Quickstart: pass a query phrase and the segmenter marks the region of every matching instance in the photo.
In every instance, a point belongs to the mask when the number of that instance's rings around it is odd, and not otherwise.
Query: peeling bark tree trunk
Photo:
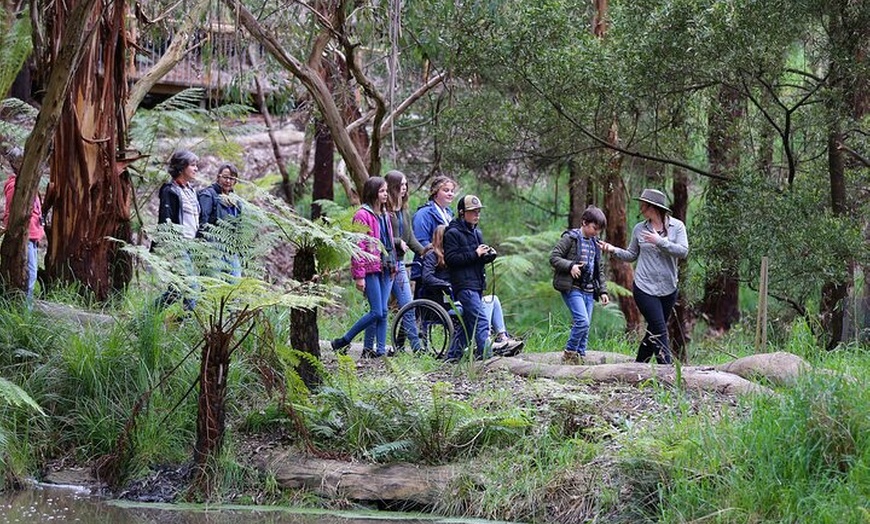
[[[626,246],[628,237],[626,210],[627,208],[626,189],[619,171],[608,173],[604,193],[604,210],[607,217],[606,236],[608,242],[618,246]],[[634,273],[631,264],[619,260],[614,257],[608,259],[612,281],[628,290],[632,289]],[[637,331],[641,326],[641,316],[632,296],[622,296],[618,298],[621,311],[626,319],[626,331]]]
[[[604,190],[604,212],[608,218],[606,230],[607,242],[619,246],[627,246],[628,237],[626,212],[627,206],[625,185],[621,176],[622,155],[613,150],[606,153],[612,155],[607,162]],[[619,260],[614,257],[609,258],[612,281],[626,289],[632,289],[634,273],[631,264]],[[622,296],[617,299],[626,322],[626,331],[638,331],[641,325],[639,310],[631,296]],[[602,40],[607,32],[608,0],[594,0],[595,13],[592,23],[592,33]],[[619,141],[617,123],[614,119],[608,132],[608,143],[617,146]]]
[[[127,83],[125,71],[124,3],[110,3],[108,10],[100,13],[97,28],[91,35],[70,89],[67,109],[61,116],[54,138],[54,150],[50,164],[51,176],[50,190],[46,198],[46,208],[52,210],[52,223],[48,233],[48,247],[45,264],[49,282],[80,283],[99,300],[105,300],[113,290],[123,289],[129,281],[130,258],[109,237],[130,241],[130,201],[132,188],[124,160],[117,157],[126,144],[126,122],[123,104],[126,95]],[[62,7],[58,6],[54,31],[64,31],[66,13]],[[62,37],[55,32],[55,39]]]
[[[718,247],[713,254],[718,264],[715,271],[707,275],[705,283],[702,310],[706,316],[710,328],[720,332],[729,330],[732,325],[739,320],[738,296],[739,282],[737,260],[738,246],[733,245],[732,235],[723,232],[718,235]],[[737,130],[739,122],[744,113],[744,98],[735,90],[722,86],[713,101],[709,114],[708,157],[712,172],[721,175],[736,168],[739,161],[739,136]],[[736,205],[729,191],[729,182],[718,178],[710,181],[707,196],[707,205],[720,209]]]
[[[46,94],[42,101],[42,106],[33,129],[26,143],[23,161],[17,180],[13,204],[9,212],[8,228],[0,246],[0,272],[6,285],[21,290],[27,290],[26,249],[33,201],[37,193],[40,176],[40,166],[46,156],[50,141],[44,138],[54,134],[65,108],[67,97],[87,39],[90,35],[89,22],[93,15],[95,0],[84,0],[76,5],[64,4],[71,12],[64,11],[63,24],[67,32],[57,31],[51,50],[51,56],[41,62],[46,65],[46,71],[42,71],[40,77],[48,76]]]

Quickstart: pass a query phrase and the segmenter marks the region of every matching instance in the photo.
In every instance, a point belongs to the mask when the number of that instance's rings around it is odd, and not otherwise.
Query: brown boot
[[[564,350],[561,359],[562,364],[567,365],[578,365],[581,363],[581,359],[579,353],[574,351]]]

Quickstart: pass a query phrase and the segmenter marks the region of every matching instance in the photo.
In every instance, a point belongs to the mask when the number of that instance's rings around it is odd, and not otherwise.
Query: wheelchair
[[[404,306],[394,315],[390,332],[392,339],[393,347],[397,349],[403,347],[407,338],[403,321],[405,315],[413,315],[414,321],[421,344],[420,352],[430,354],[437,358],[443,358],[450,346],[457,329],[458,319],[455,309],[448,309],[449,305],[443,305],[428,298],[416,298]]]

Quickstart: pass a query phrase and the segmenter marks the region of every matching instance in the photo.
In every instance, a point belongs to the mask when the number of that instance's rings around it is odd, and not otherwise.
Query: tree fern
[[[4,7],[0,6],[0,19],[6,21],[0,42],[0,93],[8,93],[11,86],[32,50],[30,17],[27,9],[15,16],[9,16]]]

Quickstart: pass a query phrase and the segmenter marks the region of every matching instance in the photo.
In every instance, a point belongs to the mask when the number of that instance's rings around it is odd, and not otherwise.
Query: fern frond
[[[4,378],[0,377],[0,400],[17,407],[23,405],[32,409],[42,415],[46,415],[40,406],[20,387]]]
[[[4,115],[3,120],[0,120],[0,143],[4,143],[6,147],[13,146],[24,147],[26,140],[30,133],[30,130],[38,115],[38,110],[32,106],[21,100],[16,98],[0,99],[0,114]]]
[[[31,29],[29,10],[26,9],[16,17],[9,27],[4,27],[4,33],[0,38],[0,93],[8,93],[11,86],[32,50]],[[9,20],[13,18],[6,12],[4,8],[0,7],[0,19]]]

